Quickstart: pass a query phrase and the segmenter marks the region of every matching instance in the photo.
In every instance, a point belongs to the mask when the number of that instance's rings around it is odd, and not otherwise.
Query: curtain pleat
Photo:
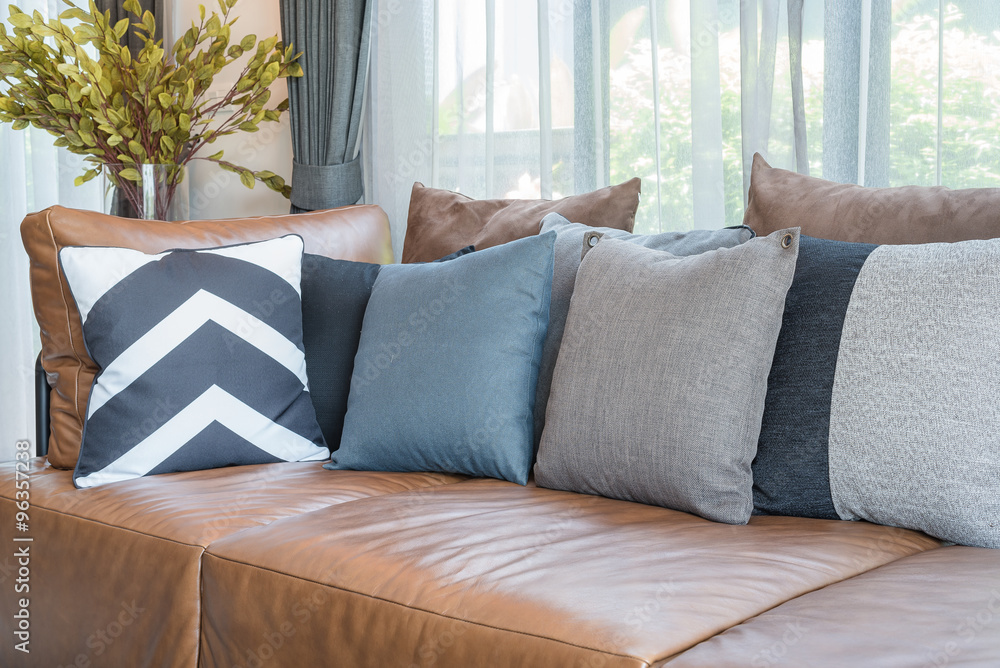
[[[691,105],[698,112],[692,114],[692,177],[694,217],[696,221],[725,221],[723,158],[723,129],[720,72],[718,0],[704,0],[691,3]]]
[[[802,53],[803,23],[803,0],[788,0],[787,6],[788,20],[789,61],[791,81],[793,126],[793,149],[796,171],[804,175],[809,175],[808,147],[807,142],[803,76]]]
[[[743,189],[744,204],[746,203],[750,184],[750,173],[753,155],[757,150],[756,132],[758,125],[757,119],[758,71],[758,39],[757,0],[740,0],[740,56],[741,78],[740,92],[741,100],[741,130]]]
[[[305,211],[337,207],[358,202],[364,196],[364,178],[358,154],[364,93],[369,69],[371,6],[370,0],[339,0],[335,3],[321,0],[284,0],[280,3],[283,40],[302,53],[301,61],[305,76],[288,80],[293,151],[292,211]]]
[[[155,37],[158,40],[163,38],[163,27],[165,11],[164,0],[138,0],[143,11],[150,11],[153,15],[157,22]],[[96,4],[101,11],[110,11],[112,25],[125,17],[135,22],[134,17],[122,8],[122,0],[96,0]],[[123,38],[121,42],[129,47],[130,51],[134,54],[141,50],[143,43],[133,30],[129,30]]]

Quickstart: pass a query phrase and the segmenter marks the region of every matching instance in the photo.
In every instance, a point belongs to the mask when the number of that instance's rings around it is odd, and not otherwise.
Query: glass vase
[[[188,220],[190,211],[189,184],[186,165],[166,164],[140,164],[105,164],[103,174],[105,181],[105,211],[114,216],[152,220],[175,221]]]

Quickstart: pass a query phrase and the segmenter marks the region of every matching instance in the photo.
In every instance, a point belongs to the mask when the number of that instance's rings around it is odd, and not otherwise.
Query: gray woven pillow
[[[561,342],[586,235],[597,233],[605,237],[619,239],[644,247],[669,252],[676,256],[689,256],[720,248],[737,246],[754,237],[755,233],[747,225],[721,229],[639,235],[608,227],[597,227],[571,222],[558,213],[550,213],[541,220],[541,234],[553,231],[557,233],[549,326],[540,365],[534,412],[534,439],[537,448],[543,430],[552,377]]]
[[[769,371],[782,319],[785,297],[792,280],[798,251],[797,228],[748,241],[741,245],[682,258],[611,238],[602,239],[581,263],[554,374],[545,427],[535,468],[537,485],[663,506],[734,524],[746,524],[753,509],[751,463],[755,454]]]

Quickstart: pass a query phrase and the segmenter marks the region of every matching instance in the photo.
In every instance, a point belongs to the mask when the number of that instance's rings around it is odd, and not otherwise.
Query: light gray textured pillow
[[[585,257],[579,269],[549,398],[548,414],[535,467],[535,479],[539,486],[600,495],[666,507],[733,524],[746,524],[753,509],[751,463],[756,452],[768,376],[781,323],[785,297],[794,275],[798,249],[797,228],[754,239],[741,245],[683,258],[605,237]]]
[[[545,420],[553,373],[558,355],[586,235],[595,232],[609,238],[621,239],[647,248],[669,252],[676,256],[689,256],[720,248],[731,247],[744,243],[755,236],[753,230],[745,226],[711,230],[695,230],[687,232],[671,232],[649,235],[636,235],[617,229],[592,226],[571,222],[558,213],[550,213],[541,220],[541,233],[557,232],[549,327],[540,365],[534,412],[534,434],[536,448],[540,440]]]
[[[832,501],[839,517],[920,530],[938,538],[970,546],[1000,548],[1000,294],[1000,240],[878,247],[871,252],[858,273],[843,322],[830,407],[829,432],[829,476]]]

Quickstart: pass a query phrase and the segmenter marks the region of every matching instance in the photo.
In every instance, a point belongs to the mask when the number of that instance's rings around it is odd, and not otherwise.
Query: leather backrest
[[[21,224],[22,241],[30,259],[30,280],[35,316],[40,328],[42,348],[41,359],[51,387],[49,461],[56,468],[74,468],[78,457],[89,392],[98,368],[86,351],[79,314],[59,262],[59,250],[66,246],[101,246],[124,247],[151,253],[180,248],[207,248],[265,240],[291,233],[300,235],[305,243],[305,252],[333,258],[378,263],[392,262],[392,254],[388,218],[378,206],[353,206],[301,214],[236,219],[171,222],[127,219],[56,206],[27,216]]]

